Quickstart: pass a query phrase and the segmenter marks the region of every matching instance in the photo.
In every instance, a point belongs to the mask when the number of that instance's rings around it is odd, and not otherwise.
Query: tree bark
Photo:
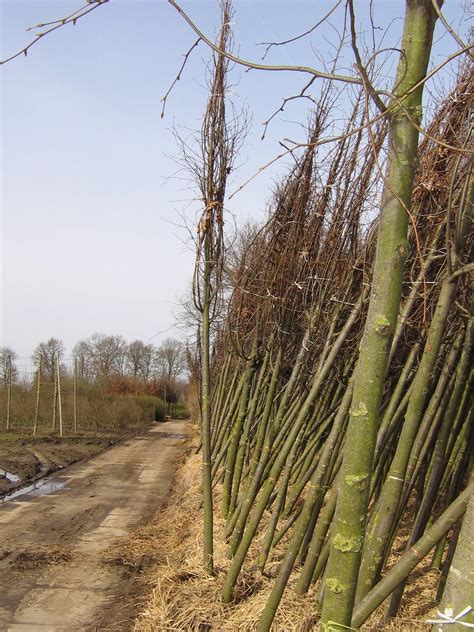
[[[452,527],[463,514],[470,499],[473,510],[474,505],[472,501],[474,486],[472,482],[432,525],[420,540],[406,552],[402,556],[392,569],[384,577],[364,598],[355,609],[351,624],[353,628],[358,629],[374,611],[390,594],[396,587],[417,565]],[[473,533],[472,529],[473,521],[466,521],[470,526],[470,531],[471,544]],[[472,584],[470,587],[472,596]],[[463,568],[468,569],[466,564]],[[450,626],[449,630],[455,629]],[[464,556],[467,550],[464,549]],[[472,547],[470,553],[472,557]],[[458,589],[461,584],[457,584]],[[466,598],[468,594],[464,593]]]
[[[335,520],[325,583],[325,592],[322,615],[322,629],[340,631],[350,627],[365,530],[370,483],[383,389],[390,350],[399,310],[404,267],[408,249],[407,234],[412,191],[418,153],[418,132],[407,116],[420,120],[423,84],[414,89],[427,73],[436,14],[430,0],[407,0],[402,45],[402,51],[396,76],[394,93],[402,102],[389,115],[389,141],[386,178],[382,196],[376,255],[370,301],[354,382],[354,390]]]

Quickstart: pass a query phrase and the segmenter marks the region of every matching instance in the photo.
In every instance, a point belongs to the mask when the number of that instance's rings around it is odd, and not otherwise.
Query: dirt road
[[[130,582],[122,568],[104,564],[104,554],[117,537],[125,535],[155,511],[168,494],[177,461],[184,451],[190,423],[169,421],[158,425],[145,435],[113,448],[86,462],[69,467],[61,474],[52,475],[49,485],[0,505],[0,631],[38,631],[115,630],[126,629],[127,586]],[[121,607],[124,613],[123,628],[117,613]]]

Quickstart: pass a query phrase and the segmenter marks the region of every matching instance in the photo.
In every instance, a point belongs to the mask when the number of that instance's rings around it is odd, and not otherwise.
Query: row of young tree
[[[474,510],[472,473],[473,421],[473,254],[474,186],[472,156],[472,64],[461,61],[456,87],[437,106],[437,114],[422,128],[422,103],[436,21],[440,19],[471,62],[470,48],[447,25],[438,1],[408,0],[397,71],[391,89],[376,90],[372,83],[377,76],[358,48],[353,2],[347,2],[347,34],[356,62],[356,78],[301,67],[292,68],[326,80],[312,117],[302,156],[290,150],[296,164],[275,188],[267,223],[244,237],[236,266],[226,267],[222,231],[226,185],[237,147],[234,112],[229,115],[226,76],[230,60],[258,69],[269,68],[238,59],[230,51],[231,3],[222,1],[222,27],[216,45],[206,37],[174,0],[173,4],[190,25],[215,51],[212,81],[199,146],[189,163],[204,204],[198,228],[194,297],[200,324],[195,368],[202,414],[204,568],[214,574],[214,524],[223,517],[231,562],[222,579],[222,600],[230,604],[249,592],[254,570],[273,580],[257,630],[270,631],[286,589],[303,595],[319,581],[320,629],[332,632],[359,628],[388,597],[387,618],[397,615],[410,572],[434,549],[432,567],[441,570],[437,599],[443,599],[442,616],[454,629],[473,624],[472,551],[466,559],[466,542],[472,542],[472,521],[462,519],[468,505]],[[344,128],[327,141],[342,90],[334,88],[336,81],[349,83],[352,108]],[[393,566],[394,542],[403,541],[406,551]]]
[[[78,379],[84,382],[105,384],[112,378],[125,377],[146,384],[159,379],[175,384],[186,373],[186,354],[184,344],[176,339],[171,338],[165,339],[159,347],[136,340],[129,343],[121,336],[96,333],[87,339],[79,342],[74,346],[71,358],[66,363],[66,347],[60,339],[52,338],[39,344],[35,349],[31,357],[31,362],[35,371],[41,367],[42,376],[52,381],[57,370],[58,363],[63,374],[76,372]],[[15,382],[21,379],[21,374],[17,365],[18,355],[11,347],[0,347],[0,380],[4,386],[8,381]]]

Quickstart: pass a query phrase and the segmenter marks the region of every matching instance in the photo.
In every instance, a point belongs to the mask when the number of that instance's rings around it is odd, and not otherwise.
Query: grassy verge
[[[268,576],[260,576],[256,564],[263,535],[257,537],[237,588],[237,601],[232,604],[224,604],[220,597],[223,579],[230,563],[223,535],[225,522],[216,516],[215,534],[216,576],[210,577],[202,569],[202,519],[200,483],[201,457],[193,453],[178,470],[173,490],[165,509],[158,512],[150,522],[139,529],[129,538],[121,539],[109,553],[109,561],[134,571],[141,570],[138,581],[138,614],[133,628],[135,632],[157,632],[163,630],[173,630],[229,632],[251,632],[255,630],[272,586],[272,581],[284,551],[284,545],[275,551],[267,567]],[[432,629],[425,621],[434,614],[436,581],[427,561],[414,571],[407,590],[405,602],[399,617],[388,624],[383,623],[383,608],[377,611],[363,630],[386,630],[392,632],[405,632]],[[276,632],[303,632],[318,629],[319,614],[315,606],[318,585],[312,587],[305,597],[298,597],[292,589],[298,577],[294,571],[272,629]],[[393,562],[404,551],[405,540],[397,542]],[[219,507],[219,489],[216,503]]]

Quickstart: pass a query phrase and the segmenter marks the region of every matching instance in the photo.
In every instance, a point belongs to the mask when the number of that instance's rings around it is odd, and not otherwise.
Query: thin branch
[[[448,23],[438,4],[438,0],[431,0],[432,5],[438,17],[446,29],[456,41],[458,45],[462,48],[466,48],[467,45]],[[474,57],[471,52],[467,51],[472,60]]]
[[[161,101],[163,104],[161,114],[161,118],[163,118],[165,114],[165,111],[167,100],[176,83],[180,80],[183,71],[185,67],[189,57],[191,53],[197,46],[201,40],[199,37],[184,56],[184,60],[179,70],[177,75],[166,93],[161,99]]]
[[[362,79],[365,89],[372,99],[380,112],[385,113],[387,108],[377,93],[370,80],[365,66],[364,66],[357,44],[357,39],[355,25],[355,15],[354,11],[353,0],[348,0],[348,5],[350,17],[351,44],[356,60],[356,67]]]
[[[288,39],[284,41],[276,42],[263,42],[256,44],[260,46],[266,45],[266,49],[261,59],[265,59],[271,47],[276,46],[280,46],[295,42],[296,41],[305,37],[313,32],[324,22],[325,22],[338,7],[341,4],[342,0],[337,0],[336,4],[326,13],[324,17],[319,20],[316,24],[309,29],[303,33],[294,37]]]
[[[474,261],[473,263],[469,263],[453,272],[450,278],[454,279],[465,274],[471,273],[471,275],[474,271]]]
[[[284,98],[281,106],[263,123],[264,127],[263,133],[261,139],[264,140],[267,130],[269,123],[281,112],[283,112],[286,105],[289,101],[301,98],[306,98],[308,99],[317,105],[316,101],[309,95],[304,94],[311,86],[315,82],[316,77],[312,77],[310,81],[303,87],[299,94]],[[339,45],[336,48],[335,56],[333,62],[333,68],[336,68],[337,61],[343,45],[344,36],[342,34]],[[345,18],[344,21],[344,33],[346,29],[345,24]]]
[[[88,0],[84,6],[65,17],[51,22],[39,24],[33,27],[30,27],[25,30],[29,31],[35,28],[52,25],[47,31],[37,33],[35,39],[22,49],[4,60],[0,60],[0,66],[22,55],[27,56],[29,49],[40,41],[40,40],[54,31],[68,24],[75,25],[78,20],[93,11],[100,6],[110,1],[108,0]]]
[[[265,121],[261,124],[265,127],[264,128],[261,138],[263,141],[266,135],[267,129],[270,123],[279,113],[284,111],[286,104],[290,101],[302,98],[306,98],[310,100],[314,103],[316,103],[314,99],[310,96],[304,93],[309,89],[316,79],[316,77],[312,77],[308,83],[303,87],[299,94],[288,97],[283,98],[281,106]]]
[[[37,28],[41,28],[46,26],[50,26],[58,24],[63,23],[67,20],[74,18],[78,14],[87,7],[83,6],[64,18],[58,19],[48,22],[43,23],[39,23],[33,26],[24,29],[28,32],[33,30]]]
[[[226,51],[220,50],[218,46],[214,43],[200,30],[183,9],[179,6],[175,0],[167,0],[179,13],[200,38],[210,47],[216,52],[223,55],[228,59],[238,64],[251,69],[270,71],[286,71],[299,72],[312,75],[318,78],[326,79],[359,85],[361,84],[361,80],[355,77],[342,75],[325,73],[309,66],[277,65],[269,65],[261,64],[240,58]]]
[[[231,199],[264,171],[277,162],[297,150],[309,147],[317,147],[334,142],[338,142],[356,134],[369,125],[372,125],[382,119],[396,107],[401,107],[411,122],[418,130],[423,135],[428,138],[433,142],[441,146],[461,154],[473,154],[474,150],[463,147],[456,147],[448,144],[434,137],[426,130],[422,127],[418,125],[400,102],[400,99],[396,98],[392,104],[388,106],[385,113],[380,113],[366,123],[340,135],[332,136],[309,143],[294,141],[288,138],[282,139],[295,145],[286,151],[279,154],[261,167],[251,176],[229,195],[229,200]],[[461,50],[456,53],[460,54],[467,51]],[[444,61],[440,66],[445,65]],[[410,90],[408,94],[414,90]]]
[[[183,9],[179,6],[175,0],[167,0],[174,7],[203,41],[215,51],[240,65],[258,70],[277,71],[290,71],[311,74],[315,77],[344,82],[359,85],[365,85],[361,79],[322,72],[308,66],[275,66],[260,64],[239,58],[225,51],[221,51],[218,46],[203,34]],[[408,91],[404,95],[400,95],[391,105],[386,107],[384,111],[372,119],[371,123],[374,123],[400,105],[400,100],[405,98],[420,87],[443,67],[460,55],[469,51],[474,45],[470,44],[465,46],[451,54]],[[298,148],[312,146],[307,143],[298,143],[294,148],[280,154],[258,170],[255,174],[229,196],[231,198],[265,169]],[[339,140],[359,131],[359,128],[343,135],[329,138],[321,141],[317,141],[316,145],[325,144],[335,140]],[[380,91],[377,93],[392,97],[394,96],[389,91]],[[463,153],[472,153],[464,149],[452,147],[456,151]],[[426,131],[419,126],[420,133],[426,135]],[[436,142],[435,138],[430,139]]]
[[[457,181],[456,178],[462,155],[459,155],[454,166],[453,176],[452,176],[449,190],[448,201],[446,212],[446,228],[445,239],[446,255],[447,275],[452,276],[452,259],[450,239],[450,228],[451,212],[453,204],[454,188]]]

